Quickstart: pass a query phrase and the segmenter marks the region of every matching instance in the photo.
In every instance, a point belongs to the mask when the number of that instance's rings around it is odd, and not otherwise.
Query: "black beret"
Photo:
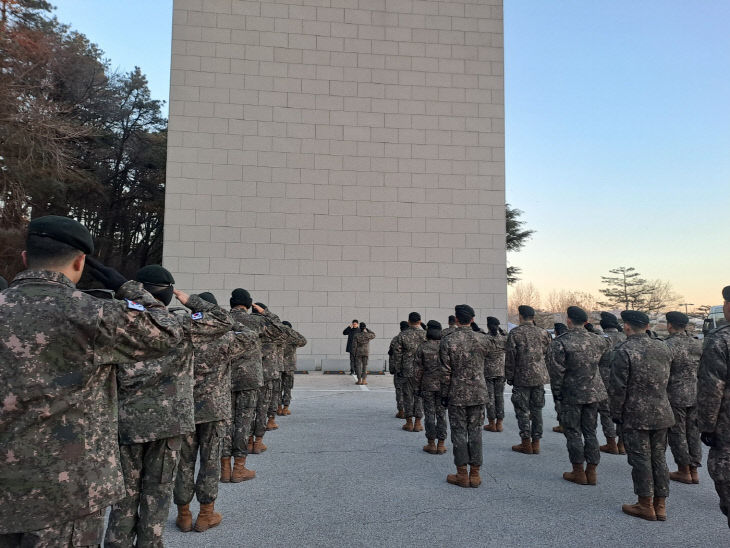
[[[568,327],[564,324],[559,322],[555,323],[554,324],[554,331],[556,336],[558,336],[568,331]]]
[[[256,305],[265,310],[267,309],[267,307],[264,303],[258,302],[257,301]]]
[[[475,313],[473,308],[466,304],[462,304],[455,307],[455,315],[459,323],[463,324],[467,323],[475,317]]]
[[[93,254],[94,250],[93,240],[87,228],[77,221],[67,217],[51,215],[33,219],[28,226],[28,236],[35,236],[46,237],[68,245],[81,251],[86,254]]]
[[[576,322],[583,323],[588,322],[588,317],[586,312],[581,308],[577,306],[570,306],[567,310],[567,317]]]
[[[685,327],[689,323],[689,319],[687,315],[678,311],[673,311],[666,314],[666,318],[667,322],[677,327]]]
[[[416,312],[411,312],[408,317],[408,322],[413,323],[419,322],[421,321],[421,317],[420,313]]]
[[[722,291],[722,295],[725,301],[729,301],[730,303],[730,286],[725,286]]]
[[[498,326],[500,325],[500,321],[498,318],[489,316],[487,318],[487,325],[490,326]]]
[[[442,329],[442,327],[441,323],[435,320],[429,320],[427,324],[427,328],[432,329]]]
[[[217,305],[218,303],[215,297],[212,293],[208,292],[203,292],[198,295],[199,297],[209,303]]]
[[[169,271],[160,265],[148,265],[138,270],[135,276],[136,280],[143,283],[148,284],[164,286],[168,286],[174,284],[175,280]]]
[[[518,308],[518,314],[524,318],[530,318],[535,316],[535,310],[531,306],[525,305],[520,305]]]
[[[614,314],[607,312],[601,312],[600,317],[601,315],[600,326],[605,329],[608,328],[619,328],[618,318]]]
[[[286,325],[291,328],[292,326],[292,324],[290,322],[286,321],[282,321],[282,324]]]
[[[621,312],[621,317],[625,322],[636,325],[648,325],[650,322],[648,315],[644,313],[639,311],[630,310],[626,310]]]
[[[249,309],[253,301],[250,293],[246,290],[241,288],[233,289],[230,299],[230,306],[232,307],[242,305]]]
[[[454,315],[450,315],[448,318],[448,322],[450,325],[456,322],[456,319]]]
[[[407,321],[401,321],[400,324],[400,330],[403,331],[409,327],[409,325]]]
[[[0,291],[8,288],[8,283],[6,279],[4,277],[0,276]]]

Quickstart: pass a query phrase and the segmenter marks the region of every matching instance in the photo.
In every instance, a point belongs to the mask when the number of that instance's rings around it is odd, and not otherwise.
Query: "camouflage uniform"
[[[281,374],[282,384],[282,393],[281,402],[283,406],[289,406],[291,402],[291,393],[294,383],[294,372],[296,371],[297,355],[297,348],[304,347],[307,343],[306,338],[297,331],[286,326],[286,330],[288,337],[284,347],[284,369]]]
[[[612,357],[614,348],[620,343],[626,340],[626,335],[615,328],[604,328],[604,336],[607,340],[606,348],[599,362],[599,369],[604,386],[608,389],[610,377],[610,370]],[[603,401],[599,402],[598,407],[603,434],[607,438],[617,438],[617,429],[612,419],[608,397]]]
[[[422,399],[416,395],[416,385],[414,375],[414,368],[413,363],[416,352],[421,343],[426,340],[426,331],[418,327],[409,326],[408,328],[397,335],[393,351],[393,359],[396,375],[403,379],[402,385],[404,404],[404,416],[409,419],[414,417],[419,419],[423,417],[423,406]]]
[[[698,387],[697,400],[699,428],[702,433],[714,433],[715,441],[709,452],[707,461],[708,471],[715,484],[715,487],[720,499],[720,508],[727,517],[730,526],[730,325],[724,325],[711,332],[705,339],[698,376]]]
[[[160,303],[133,281],[125,283],[116,293],[117,297],[128,301],[106,301],[81,293],[66,276],[58,272],[29,270],[19,274],[8,289],[0,293],[0,399],[3,403],[0,420],[0,545],[9,544],[28,546],[67,545],[72,539],[79,545],[99,544],[102,538],[104,509],[124,497],[124,482],[120,466],[117,426],[116,364],[140,362],[139,375],[148,374],[141,361],[163,356],[182,341],[182,328]]]
[[[282,373],[285,368],[285,359],[284,361],[285,345],[284,340],[279,340],[274,344],[272,356],[275,361],[276,376],[272,381],[272,393],[268,408],[268,417],[275,417],[281,404],[282,388]]]
[[[543,431],[542,410],[545,404],[545,394],[544,385],[550,381],[546,365],[546,359],[550,349],[551,337],[546,331],[532,324],[521,324],[510,331],[506,341],[505,368],[506,382],[513,386],[511,399],[514,406],[521,438],[526,439],[538,440],[542,437]]]
[[[629,463],[632,467],[632,476],[635,494],[641,497],[667,497],[669,492],[669,474],[665,457],[668,428],[675,423],[667,394],[671,360],[671,354],[665,343],[644,334],[633,334],[615,348],[611,365],[609,394],[611,411],[614,419],[619,421]]]
[[[366,379],[367,375],[367,370],[369,354],[369,342],[376,337],[372,331],[366,329],[365,331],[360,331],[353,336],[351,353],[355,356],[356,374],[359,382]]]
[[[668,388],[668,394],[675,420],[675,425],[670,428],[668,436],[669,444],[675,461],[678,466],[690,466],[696,468],[701,467],[702,451],[697,415],[697,373],[702,352],[702,344],[697,340],[689,336],[685,332],[673,333],[664,341],[672,353],[672,360]]]
[[[209,504],[214,502],[218,493],[218,486],[221,470],[221,451],[227,431],[227,425],[231,419],[231,363],[241,358],[246,347],[239,342],[238,337],[234,331],[229,331],[215,341],[195,345],[194,368],[195,430],[183,436],[180,462],[174,488],[175,504],[179,506],[189,504],[195,495],[200,504]],[[194,482],[195,465],[199,451],[200,457],[198,476]]]
[[[443,328],[441,335],[442,339],[448,335],[452,333],[457,330],[456,326],[450,326],[444,329]]]
[[[416,386],[421,395],[423,403],[425,420],[425,435],[428,440],[446,440],[447,433],[446,408],[441,405],[441,386],[442,368],[439,355],[440,340],[425,340],[418,348],[414,362]]]
[[[215,340],[232,327],[231,319],[225,311],[195,295],[191,295],[186,305],[193,311],[192,315],[184,309],[170,309],[184,332],[184,341],[164,357],[142,363],[146,375],[139,375],[139,364],[120,364],[117,369],[117,388],[119,404],[119,437],[121,464],[125,479],[126,497],[112,506],[105,538],[105,547],[134,546],[136,537],[138,546],[163,546],[162,537],[169,510],[171,492],[181,448],[181,436],[195,429],[193,386],[193,345]]]
[[[395,390],[397,407],[399,412],[404,412],[405,409],[403,397],[402,382],[403,378],[398,376],[396,373],[395,364],[393,360],[393,354],[397,338],[397,336],[391,340],[388,351],[389,361],[389,371],[393,376],[393,381]]]
[[[561,402],[560,424],[564,427],[569,457],[572,464],[581,464],[585,463],[597,465],[600,461],[599,443],[596,437],[598,402],[607,400],[607,393],[601,378],[598,365],[605,347],[602,337],[591,333],[580,326],[571,328],[552,342],[550,356],[548,363],[551,380],[551,387],[556,400]]]
[[[458,327],[454,332],[442,339],[439,348],[439,354],[442,367],[441,386],[440,390],[442,395],[449,398],[449,405],[448,409],[455,464],[457,467],[466,465],[481,466],[483,457],[482,444],[482,426],[484,422],[484,409],[487,399],[487,392],[484,374],[484,362],[491,343],[487,335],[472,331],[471,327]]]
[[[496,335],[487,334],[492,340],[492,344],[484,362],[484,372],[488,394],[488,400],[486,405],[487,417],[491,422],[497,419],[504,419],[504,397],[505,375],[505,353],[506,337],[498,332]]]

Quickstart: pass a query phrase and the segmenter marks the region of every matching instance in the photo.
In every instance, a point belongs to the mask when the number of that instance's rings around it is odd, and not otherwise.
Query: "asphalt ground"
[[[571,469],[563,436],[550,431],[556,423],[550,396],[544,412],[545,434],[540,455],[527,456],[510,451],[510,446],[520,441],[507,386],[504,433],[483,433],[484,446],[483,485],[478,489],[465,489],[445,483],[446,474],[455,472],[449,439],[447,455],[431,455],[422,451],[425,434],[401,431],[402,420],[396,419],[392,376],[369,376],[367,388],[354,385],[354,377],[316,374],[296,375],[291,417],[277,417],[280,429],[265,435],[266,453],[248,456],[247,466],[258,473],[254,480],[237,484],[221,484],[216,509],[224,515],[221,525],[204,533],[181,533],[176,529],[174,504],[166,527],[165,544],[170,547],[273,546],[595,546],[646,546],[681,547],[730,545],[730,529],[718,506],[718,499],[705,467],[700,469],[700,485],[684,485],[671,482],[667,522],[648,522],[622,514],[620,504],[635,502],[627,457],[602,454],[597,486],[578,486],[562,479],[562,473]],[[677,469],[668,451],[669,469]],[[195,518],[199,505],[194,501],[191,507]]]

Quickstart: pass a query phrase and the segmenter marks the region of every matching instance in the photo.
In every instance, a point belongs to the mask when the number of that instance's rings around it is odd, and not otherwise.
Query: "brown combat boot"
[[[403,419],[405,418],[403,410],[398,410],[397,414],[394,416],[399,419]]]
[[[225,457],[220,459],[221,464],[221,468],[220,483],[227,483],[231,482],[231,457]]]
[[[525,454],[532,455],[532,446],[531,442],[529,438],[523,438],[520,444],[512,446],[512,451],[519,452]]]
[[[437,454],[445,454],[446,452],[445,441],[443,440],[438,440],[436,451]]]
[[[620,455],[626,455],[625,447],[623,442],[619,437],[619,440],[617,444],[618,451]]]
[[[536,439],[532,441],[531,445],[532,449],[532,454],[539,454],[540,452],[540,439]]]
[[[618,447],[616,443],[616,437],[606,437],[607,444],[599,446],[600,451],[609,454],[618,455],[619,451]]]
[[[428,444],[423,447],[423,451],[424,451],[431,454],[437,454],[437,447],[435,443],[435,440],[431,439],[428,439]]]
[[[366,378],[364,377],[361,382],[361,385],[366,385],[368,384]]]
[[[490,419],[488,422],[488,424],[484,425],[483,429],[486,431],[491,432],[497,432],[495,421]]]
[[[259,454],[264,452],[267,450],[267,446],[264,445],[262,439],[263,441],[263,436],[259,437],[258,436],[254,442],[251,453],[255,454]]]
[[[480,475],[480,466],[471,465],[469,475],[469,483],[472,488],[476,488],[480,486],[482,481]]]
[[[256,474],[255,471],[246,468],[245,465],[246,461],[246,457],[236,457],[235,459],[230,482],[237,483],[255,478]]]
[[[247,450],[250,454],[252,452],[254,441],[254,436],[252,435],[250,436],[249,437],[247,443]]]
[[[587,485],[597,485],[597,464],[587,464],[586,467],[585,474],[587,481]]]
[[[203,532],[220,524],[222,520],[222,515],[218,513],[214,512],[214,503],[208,504],[200,504],[200,510],[194,528],[198,532]]]
[[[689,465],[685,465],[681,466],[678,466],[678,470],[675,472],[670,472],[669,476],[671,480],[682,483],[687,484],[691,484],[693,483]]]
[[[359,379],[357,380],[356,380],[355,384],[357,385],[361,385],[362,383],[360,379]]]
[[[552,431],[558,433],[564,433],[564,429],[561,425],[557,425],[552,428]]]
[[[416,418],[414,424],[413,428],[413,432],[420,432],[424,430],[424,428],[421,422],[421,418]]]
[[[274,417],[272,416],[268,418],[268,421],[266,426],[266,430],[268,431],[275,430],[279,428],[279,426],[275,421]]]
[[[283,414],[282,409],[283,409],[281,405],[280,404],[277,408],[276,413],[277,416],[282,416]]]
[[[580,464],[575,464],[575,462],[572,466],[572,472],[563,473],[563,479],[581,485],[586,485],[588,484],[585,471],[584,471],[582,463]]]
[[[285,405],[283,408],[283,413],[281,413],[285,416],[290,416],[291,414],[291,412],[288,405]]]
[[[503,419],[497,419],[496,424],[496,431],[499,432],[503,432]]]
[[[692,479],[692,483],[695,484],[699,484],[699,476],[697,467],[691,466],[690,467],[690,474]]]
[[[653,506],[657,521],[667,521],[666,504],[666,497],[654,497],[653,502]]]
[[[652,497],[645,497],[639,496],[637,503],[631,505],[627,504],[622,505],[622,511],[627,514],[636,517],[650,521],[656,521],[657,519],[655,511],[652,502]]]
[[[406,418],[406,424],[402,426],[402,429],[409,432],[413,432],[413,422],[411,417]]]
[[[462,466],[457,466],[457,474],[447,474],[447,482],[451,484],[466,488],[470,488],[470,483],[469,476],[467,470],[467,465]]]
[[[178,513],[176,521],[176,524],[179,530],[183,532],[191,532],[193,527],[192,522],[192,515],[189,508],[189,504],[184,505],[177,505]]]

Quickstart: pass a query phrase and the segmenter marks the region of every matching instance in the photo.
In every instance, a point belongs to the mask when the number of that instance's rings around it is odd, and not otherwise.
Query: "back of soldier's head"
[[[94,249],[93,240],[87,228],[74,219],[60,216],[50,215],[32,220],[28,227],[25,251],[25,258],[28,268],[47,270],[66,267],[75,261],[80,255],[93,253]]]
[[[421,317],[420,313],[416,312],[411,312],[408,317],[408,321],[410,325],[419,325],[421,320]]]

